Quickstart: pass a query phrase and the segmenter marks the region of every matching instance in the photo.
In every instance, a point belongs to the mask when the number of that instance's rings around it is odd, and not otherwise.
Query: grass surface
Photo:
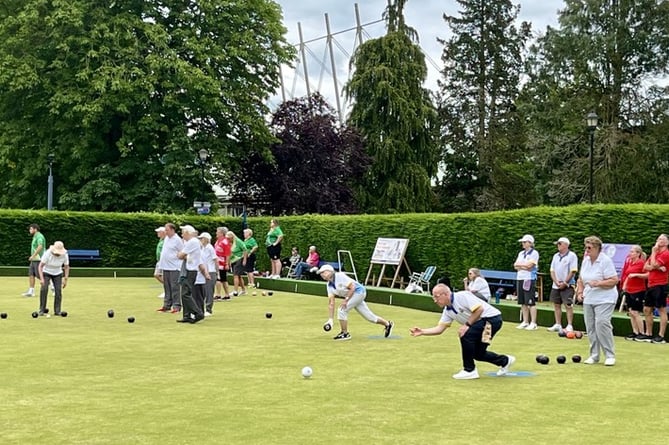
[[[160,288],[154,280],[141,278],[109,279],[74,278],[65,290],[63,308],[70,316],[32,319],[30,313],[38,308],[37,298],[21,298],[28,278],[3,278],[0,311],[8,313],[8,319],[1,320],[0,419],[2,425],[1,444],[413,444],[436,443],[510,444],[615,443],[665,443],[664,406],[664,375],[669,365],[669,345],[640,344],[616,338],[618,362],[615,367],[555,364],[557,354],[588,356],[588,340],[567,340],[545,331],[517,331],[513,323],[506,323],[490,349],[518,356],[514,370],[532,372],[535,376],[494,378],[486,374],[497,369],[485,362],[477,367],[483,378],[473,381],[455,381],[450,376],[461,369],[460,351],[454,328],[439,337],[410,338],[409,326],[433,326],[440,314],[371,304],[372,311],[397,323],[392,339],[382,339],[383,327],[366,322],[356,312],[350,316],[351,342],[333,342],[337,330],[325,334],[321,328],[327,314],[325,297],[275,292],[272,297],[247,296],[216,304],[214,316],[197,325],[175,324],[176,316],[158,313]],[[551,356],[551,364],[543,367],[533,360],[539,352]],[[314,377],[305,380],[299,372],[304,365],[313,367]],[[114,309],[116,318],[108,319],[106,310]],[[137,318],[133,325],[125,321],[129,315]]]

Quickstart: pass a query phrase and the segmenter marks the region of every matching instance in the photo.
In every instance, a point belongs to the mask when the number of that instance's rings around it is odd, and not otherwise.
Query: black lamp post
[[[47,155],[47,159],[49,167],[48,181],[47,200],[47,210],[51,211],[53,208],[53,181],[52,168],[55,156],[52,152]]]
[[[201,168],[201,178],[202,186],[200,206],[204,205],[206,198],[205,194],[206,194],[205,170],[205,166],[209,157],[209,152],[205,149],[201,149],[198,153],[198,161]]]
[[[587,128],[590,136],[589,171],[589,201],[591,205],[593,203],[594,193],[594,180],[593,176],[594,172],[594,134],[598,124],[598,116],[594,112],[590,112],[586,117]]]

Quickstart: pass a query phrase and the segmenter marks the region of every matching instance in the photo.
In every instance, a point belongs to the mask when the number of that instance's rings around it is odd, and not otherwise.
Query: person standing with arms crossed
[[[647,289],[647,279],[650,272],[644,271],[646,260],[646,256],[640,245],[634,245],[630,250],[622,268],[620,281],[622,290],[628,310],[631,326],[633,332],[627,335],[624,339],[634,341],[647,341],[647,337],[644,333],[644,325],[640,313],[643,313],[643,307]]]
[[[247,249],[247,261],[245,266],[247,274],[248,282],[248,287],[255,288],[256,286],[254,278],[256,255],[258,248],[258,244],[253,235],[253,231],[248,228],[243,230],[244,239],[244,243]]]
[[[524,249],[520,251],[514,264],[514,267],[517,272],[517,288],[518,304],[521,304],[522,318],[521,322],[517,327],[518,329],[537,330],[536,287],[537,273],[539,258],[539,254],[534,248],[534,236],[527,234],[518,240]]]
[[[36,277],[40,276],[38,271],[41,257],[45,252],[46,248],[46,242],[45,238],[41,232],[38,224],[34,223],[29,225],[29,232],[32,236],[31,249],[31,253],[28,259],[29,261],[29,287],[27,291],[22,294],[24,297],[30,297],[34,296],[34,292]]]
[[[226,301],[231,299],[227,279],[227,274],[229,267],[229,259],[231,251],[230,243],[226,235],[228,231],[228,227],[218,227],[216,231],[216,240],[214,247],[218,261],[218,272],[216,286],[216,293],[214,297],[215,302],[221,300]]]
[[[267,250],[271,263],[270,279],[275,279],[281,278],[281,243],[284,237],[284,235],[280,227],[277,219],[272,218],[270,221],[270,228],[266,237],[266,242]]]
[[[575,253],[569,250],[570,244],[569,238],[561,237],[555,243],[558,250],[554,255],[551,262],[550,269],[551,278],[553,283],[551,288],[550,299],[554,306],[555,324],[546,330],[554,332],[558,332],[562,330],[562,304],[564,304],[567,316],[567,324],[565,330],[569,332],[573,331],[573,311],[575,275],[578,270],[578,259]]]
[[[176,226],[172,223],[165,223],[165,236],[160,258],[159,265],[163,275],[164,299],[162,307],[156,311],[163,312],[177,313],[181,311],[181,302],[179,280],[180,269],[182,261],[177,256],[183,247],[183,242],[180,236],[176,232]]]

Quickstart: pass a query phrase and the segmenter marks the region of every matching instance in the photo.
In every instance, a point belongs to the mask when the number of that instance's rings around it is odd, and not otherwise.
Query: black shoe
[[[341,332],[336,336],[335,335],[334,340],[337,341],[341,341],[350,340],[351,337],[349,333],[347,332]]]
[[[640,334],[635,337],[634,341],[641,342],[650,342],[652,341],[652,337],[644,334]]]
[[[193,318],[188,317],[184,317],[184,318],[176,320],[177,323],[193,323],[195,322]]]
[[[625,340],[632,341],[636,340],[634,339],[640,334],[633,333],[629,333],[625,338]]]
[[[388,338],[391,334],[394,324],[392,321],[389,321],[387,326],[385,327],[384,336],[386,338]]]
[[[192,319],[192,323],[196,323],[204,319],[205,318],[204,315],[194,315],[194,318]]]
[[[665,344],[666,342],[664,338],[658,335],[658,336],[653,337],[651,341],[655,344]]]

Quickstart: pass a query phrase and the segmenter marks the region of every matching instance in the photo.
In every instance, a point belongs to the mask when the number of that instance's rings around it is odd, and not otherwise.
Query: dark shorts
[[[31,261],[29,267],[29,277],[39,277],[39,267],[40,261]]]
[[[271,260],[280,260],[281,250],[281,245],[280,242],[277,246],[271,245],[267,246],[267,252]]]
[[[643,291],[638,293],[630,294],[628,293],[625,300],[627,307],[631,310],[639,312],[643,312],[644,300],[647,292]]]
[[[564,289],[559,289],[551,288],[550,301],[555,304],[563,304],[567,306],[572,306],[573,304],[574,291],[573,287],[569,286]]]
[[[247,257],[246,267],[245,269],[247,273],[253,273],[255,269],[256,255],[255,253],[254,253]]]
[[[217,281],[223,282],[227,282],[227,266],[226,268],[218,270],[218,276]]]
[[[536,304],[536,281],[534,280],[517,280],[517,288],[518,304],[522,305],[535,306]],[[529,281],[529,289],[525,289],[525,281]]]
[[[667,285],[659,285],[648,288],[644,302],[644,306],[658,308],[662,308],[666,307]]]
[[[233,265],[231,266],[234,277],[235,276],[241,276],[245,274],[246,272],[246,268],[244,264],[243,266],[243,262],[241,259],[231,264]]]

